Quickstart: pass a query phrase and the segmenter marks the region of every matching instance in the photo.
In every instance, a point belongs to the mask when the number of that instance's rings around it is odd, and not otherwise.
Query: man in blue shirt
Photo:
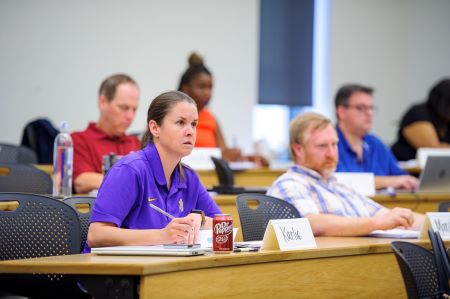
[[[369,133],[372,126],[374,107],[372,101],[373,88],[357,85],[349,85],[341,86],[336,95],[335,100],[336,113],[338,122],[336,127],[339,140],[338,146],[339,154],[339,161],[337,167],[337,172],[372,172],[375,176],[375,185],[377,189],[381,189],[389,187],[393,188],[414,190],[417,186],[419,181],[415,177],[408,175],[398,167],[396,159],[387,147],[375,136]]]

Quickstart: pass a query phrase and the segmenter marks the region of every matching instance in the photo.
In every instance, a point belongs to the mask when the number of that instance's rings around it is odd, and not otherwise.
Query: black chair
[[[441,202],[438,207],[438,212],[449,212],[450,206],[450,202]]]
[[[391,243],[391,247],[395,255],[401,271],[408,298],[440,298],[442,294],[439,283],[436,262],[434,256],[430,251],[415,244],[401,241],[395,241]]]
[[[47,173],[28,164],[6,163],[0,163],[0,192],[25,192],[37,194],[52,194],[52,179]]]
[[[243,187],[235,186],[234,174],[232,170],[226,161],[222,159],[214,157],[211,158],[215,166],[215,170],[218,178],[219,184],[218,186],[213,186],[211,190],[209,190],[221,194],[239,194],[248,192],[255,193],[260,193],[265,194],[267,190],[261,187]]]
[[[37,156],[39,164],[51,164],[53,161],[53,156],[54,140],[56,136],[59,132],[52,124],[48,119],[42,118],[44,119],[37,119],[28,123],[24,128],[21,143],[21,145],[29,148],[35,152]]]
[[[89,226],[89,221],[92,214],[92,208],[95,202],[96,198],[94,197],[87,197],[78,196],[74,197],[69,197],[62,200],[67,204],[73,207],[76,211],[78,215],[80,223],[81,242],[80,249],[80,253],[83,249],[87,239],[87,235]],[[84,209],[88,209],[85,213]]]
[[[0,162],[12,163],[35,164],[39,162],[36,155],[32,150],[28,148],[23,146],[4,143],[0,143]]]
[[[283,200],[266,195],[255,193],[247,193],[243,194],[239,194],[236,199],[236,204],[242,228],[243,237],[244,241],[249,241],[262,240],[269,220],[274,219],[278,219],[301,218],[300,214],[294,206]]]
[[[432,246],[437,268],[438,274],[439,279],[440,289],[443,293],[448,294],[450,293],[449,283],[450,275],[450,262],[443,242],[441,236],[439,232],[435,232],[431,227],[428,231],[428,233]]]
[[[80,225],[76,211],[72,207],[61,201],[47,196],[23,193],[0,193],[0,201],[10,201],[18,203],[18,207],[13,211],[0,211],[0,260],[8,260],[72,254],[79,253],[80,243]],[[81,298],[88,296],[78,288],[77,282],[62,275],[56,275],[32,274],[28,275],[10,274],[0,274],[0,291],[4,291],[33,298]]]

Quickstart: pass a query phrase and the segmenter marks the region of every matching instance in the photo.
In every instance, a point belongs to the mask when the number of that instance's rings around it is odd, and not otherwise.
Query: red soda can
[[[231,214],[216,214],[213,219],[213,251],[217,253],[228,253],[232,252],[234,248],[233,245],[233,220]]]

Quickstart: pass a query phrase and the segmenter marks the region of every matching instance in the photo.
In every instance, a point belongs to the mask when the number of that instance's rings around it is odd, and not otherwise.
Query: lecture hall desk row
[[[255,186],[259,187],[270,186],[276,178],[285,172],[285,170],[274,170],[267,168],[263,168],[259,169],[251,169],[243,171],[235,171],[235,184],[241,186]],[[217,176],[215,170],[198,170],[197,172],[202,183],[204,185],[207,187],[211,187],[218,184]],[[53,172],[52,165],[43,164],[39,164],[35,167],[44,171],[51,176]]]
[[[450,194],[397,194],[396,196],[384,195],[376,195],[372,197],[377,202],[388,208],[401,207],[408,208],[419,213],[436,212],[439,204],[441,202],[450,200]],[[239,217],[235,203],[236,195],[215,195],[214,199],[221,209],[223,213],[230,214],[233,216],[234,226],[240,228],[236,237],[236,241],[242,241],[243,239]],[[6,202],[0,202],[0,210],[13,210],[18,207],[18,203],[14,201],[8,201]],[[88,208],[79,204],[78,209],[83,212]]]
[[[401,207],[408,208],[418,213],[437,212],[439,203],[450,200],[450,194],[419,194],[406,193],[402,194],[398,194],[394,196],[388,195],[376,195],[372,197],[375,201],[388,208]],[[218,195],[213,197],[216,202],[224,213],[233,215],[234,227],[240,228],[236,237],[236,241],[242,241],[241,223],[240,222],[239,217],[235,203],[236,195]]]
[[[51,273],[77,276],[77,280],[82,282],[88,280],[105,288],[114,279],[117,285],[128,286],[138,289],[139,298],[194,298],[330,298],[406,298],[402,277],[390,245],[392,239],[371,238],[316,237],[317,249],[286,251],[272,251],[219,254],[209,253],[205,256],[187,257],[114,256],[98,256],[90,254],[48,257],[0,262],[0,273]],[[429,249],[429,240],[410,240]]]

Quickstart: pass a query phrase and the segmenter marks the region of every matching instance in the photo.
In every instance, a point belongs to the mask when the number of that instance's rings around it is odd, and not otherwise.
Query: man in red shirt
[[[113,153],[117,155],[125,155],[140,148],[139,141],[135,136],[131,136],[124,134],[134,119],[139,100],[139,89],[137,83],[129,76],[122,74],[116,74],[105,79],[100,86],[98,102],[100,113],[100,117],[97,123],[91,122],[84,131],[71,133],[74,145],[73,183],[74,182],[75,193],[87,193],[95,189],[98,189],[103,179],[102,166],[102,160],[103,156]]]

